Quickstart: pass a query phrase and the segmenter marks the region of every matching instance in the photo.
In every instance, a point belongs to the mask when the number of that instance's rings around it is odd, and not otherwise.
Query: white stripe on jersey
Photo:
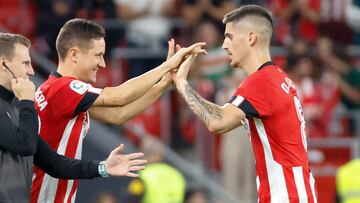
[[[54,202],[58,184],[59,179],[53,178],[48,175],[45,172],[44,176],[39,194],[38,201],[40,203],[44,203],[44,202],[48,203]],[[76,116],[76,117],[69,121],[65,129],[57,151],[58,154],[64,155],[65,153],[68,141],[74,125],[78,116]]]
[[[243,101],[244,99],[244,97],[243,97],[239,95],[240,96],[236,96],[235,100],[232,101],[232,104],[238,107]]]
[[[74,180],[68,180],[67,183],[67,188],[66,193],[64,198],[64,202],[68,202],[68,200],[71,190],[73,186]]]
[[[276,162],[273,157],[268,138],[263,124],[261,120],[256,118],[253,118],[255,123],[255,125],[261,141],[265,155],[266,169],[267,169],[268,179],[270,190],[271,199],[271,203],[288,203],[289,199],[287,190],[286,183],[283,170],[281,165]]]
[[[230,102],[233,104],[238,107],[244,100],[244,97],[240,96],[239,94],[237,97],[236,95],[236,99],[235,97],[234,101]]]
[[[74,193],[74,194],[71,199],[71,203],[75,203],[76,196],[77,194],[77,189]]]
[[[70,136],[74,125],[76,121],[78,116],[75,117],[69,121],[65,129],[61,140],[60,141],[59,146],[57,150],[57,153],[63,155],[65,154],[68,142]]]
[[[295,181],[296,186],[299,199],[299,203],[307,203],[308,201],[308,199],[306,191],[302,168],[302,166],[297,166],[292,168]]]
[[[310,180],[310,185],[313,197],[314,197],[314,203],[317,203],[317,198],[315,190],[315,178],[314,180],[313,176],[311,172],[309,176]]]
[[[256,177],[257,191],[258,194],[259,192],[260,184],[260,180],[258,174]],[[259,203],[260,201],[259,197],[257,202]]]
[[[86,91],[97,94],[101,94],[101,93],[103,89],[99,88],[95,88],[90,85],[89,89]]]
[[[41,186],[40,192],[38,198],[38,203],[50,203],[54,202],[55,198],[55,193],[57,189],[58,181],[58,179],[53,178],[47,174],[45,172],[44,177]]]

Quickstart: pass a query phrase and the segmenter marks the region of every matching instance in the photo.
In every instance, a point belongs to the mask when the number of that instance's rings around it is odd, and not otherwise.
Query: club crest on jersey
[[[84,94],[89,87],[89,84],[87,84],[83,82],[77,80],[73,80],[72,82],[71,80],[70,87],[71,89],[77,93],[82,95],[83,94]]]

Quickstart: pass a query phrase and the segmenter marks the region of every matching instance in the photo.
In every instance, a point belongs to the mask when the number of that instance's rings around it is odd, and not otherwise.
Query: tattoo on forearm
[[[185,90],[183,94],[184,99],[185,99],[189,106],[195,114],[197,114],[203,122],[207,125],[208,125],[210,120],[213,119],[221,120],[222,118],[222,111],[220,107],[205,100],[188,85],[186,85]]]

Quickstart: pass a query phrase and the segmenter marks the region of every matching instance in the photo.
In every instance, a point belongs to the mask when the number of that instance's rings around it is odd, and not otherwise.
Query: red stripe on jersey
[[[84,117],[84,113],[80,113],[75,123],[70,135],[69,140],[72,140],[72,142],[67,142],[66,150],[64,155],[68,157],[75,157],[76,152],[79,140],[81,135],[81,133]],[[59,180],[58,185],[56,193],[55,200],[56,203],[60,203],[66,201],[65,198],[64,200],[67,190],[68,180],[60,179]],[[71,195],[67,198],[71,199]]]
[[[310,178],[310,174],[311,174],[309,170],[310,169],[303,169],[303,174],[305,186],[306,191],[308,198],[308,203],[314,203],[314,197],[311,189]]]
[[[294,176],[293,171],[291,167],[284,167],[283,165],[282,169],[283,168],[284,175],[287,189],[290,202],[291,203],[299,203],[299,195],[297,190],[297,186],[296,185]]]
[[[61,203],[65,201],[64,200],[66,192],[68,181],[63,179],[59,179],[57,187],[56,195],[55,196],[55,201],[53,202],[57,203]]]
[[[32,203],[36,203],[38,199],[40,191],[41,186],[44,178],[45,173],[41,171],[42,170],[37,167],[34,167],[35,179],[33,180],[31,193],[31,197],[30,202]]]
[[[272,202],[271,201],[270,188],[266,165],[266,162],[264,158],[260,158],[259,156],[265,157],[265,153],[259,135],[256,131],[252,131],[251,136],[251,140],[253,148],[255,158],[256,162],[256,171],[259,178],[258,194],[259,202],[260,203]],[[250,129],[251,128],[256,129],[256,127],[253,119],[248,119]]]

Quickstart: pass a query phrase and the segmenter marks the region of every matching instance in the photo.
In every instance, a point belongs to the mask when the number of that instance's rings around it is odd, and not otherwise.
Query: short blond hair
[[[8,33],[0,33],[0,56],[4,57],[11,61],[13,59],[15,47],[15,44],[21,44],[29,48],[30,48],[31,44],[30,40],[24,36],[23,35]]]

